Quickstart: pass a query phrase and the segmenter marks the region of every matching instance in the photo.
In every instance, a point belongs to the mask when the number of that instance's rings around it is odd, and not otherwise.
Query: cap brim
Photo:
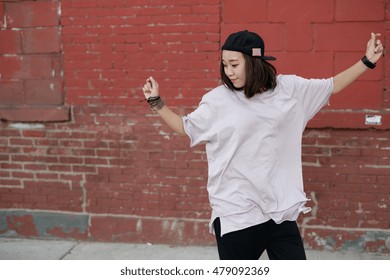
[[[276,58],[272,56],[260,56],[262,57],[258,57],[264,60],[269,60],[273,61],[277,59]]]

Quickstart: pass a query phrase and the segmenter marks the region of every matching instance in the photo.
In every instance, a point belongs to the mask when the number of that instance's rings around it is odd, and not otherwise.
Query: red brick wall
[[[71,108],[69,120],[42,122],[33,122],[19,119],[14,122],[3,113],[0,132],[0,236],[56,237],[86,240],[188,244],[214,244],[214,237],[208,233],[207,225],[210,212],[206,188],[207,164],[203,147],[189,148],[187,139],[174,134],[142,102],[141,88],[146,77],[152,75],[159,81],[161,92],[170,106],[180,114],[191,113],[203,94],[217,85],[219,80],[219,46],[230,32],[245,28],[259,32],[265,38],[267,51],[278,57],[276,65],[280,73],[294,73],[308,77],[329,77],[361,58],[370,32],[382,32],[382,40],[388,45],[388,1],[307,0],[291,1],[267,0],[196,0],[190,1],[106,0],[74,0],[58,1],[40,0],[36,1],[0,1],[0,85],[16,83],[18,87],[1,86],[0,100],[9,101],[0,105],[3,112],[14,108],[9,100],[16,99],[20,110],[47,108],[47,104],[18,101],[41,100],[51,102],[39,85],[46,77],[18,76],[12,67],[4,66],[4,60],[39,55],[61,57],[61,63],[42,66],[39,62],[25,66],[30,74],[58,64],[63,74],[63,85],[58,92],[63,98],[60,108]],[[389,97],[387,89],[389,82],[389,59],[385,57],[374,71],[368,72],[346,91],[332,100],[331,106],[324,109],[305,132],[303,147],[304,174],[307,194],[312,198],[313,211],[299,219],[306,246],[316,249],[390,252],[390,176]],[[42,28],[43,22],[38,24],[43,8],[36,6],[56,7],[59,19],[53,27]],[[24,26],[15,27],[10,23],[16,6],[19,12],[30,11],[30,20],[23,16]],[[382,115],[382,126],[365,126],[365,114]],[[36,92],[30,100],[28,91]]]

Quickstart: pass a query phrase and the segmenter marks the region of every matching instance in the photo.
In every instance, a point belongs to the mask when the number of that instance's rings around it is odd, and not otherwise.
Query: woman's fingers
[[[157,81],[152,77],[150,77],[146,79],[146,83],[144,85],[142,89],[146,99],[152,96],[158,96],[159,94],[159,87]]]
[[[159,87],[157,82],[153,77],[149,77],[147,80],[148,88],[149,86],[150,90],[151,96],[158,96],[159,94]]]

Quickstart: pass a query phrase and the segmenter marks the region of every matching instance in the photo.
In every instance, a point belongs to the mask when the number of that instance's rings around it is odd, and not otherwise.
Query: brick
[[[358,23],[360,22],[354,23],[347,22],[345,23],[323,24],[317,24],[314,32],[315,36],[315,51],[359,51],[363,54],[365,52],[367,43],[370,38],[371,32],[383,33],[383,24],[378,22],[369,22],[364,24]]]
[[[0,178],[0,185],[4,187],[21,187],[22,185],[22,184],[21,180],[16,179]]]
[[[81,140],[83,139],[75,139],[73,140],[62,140],[60,141],[60,145],[64,147],[76,147],[81,148],[83,145]]]
[[[378,176],[378,183],[384,185],[390,185],[390,176]]]
[[[21,81],[0,81],[0,106],[9,106],[22,104],[24,103],[23,88],[23,82]]]
[[[22,133],[23,138],[24,137],[39,138],[44,138],[46,136],[46,132],[45,131],[33,130],[26,130],[22,131]]]
[[[111,239],[113,239],[115,235],[122,241],[126,240],[127,241],[134,241],[135,238],[133,232],[136,232],[137,228],[137,221],[132,221],[128,219],[123,218],[109,217],[91,217],[91,226],[90,233],[93,240],[108,240],[115,241]],[[124,235],[120,234],[118,236],[117,233],[123,233],[126,232],[128,233]]]
[[[123,4],[122,0],[113,0],[109,1],[103,0],[96,0],[96,6],[101,7],[107,7],[112,8],[113,6],[115,7],[123,5]]]
[[[60,5],[59,1],[54,0],[52,1],[27,1],[9,2],[5,2],[5,6],[7,23],[7,27],[10,28],[38,27],[59,26],[60,24],[60,17],[58,12]]]
[[[329,52],[312,52],[308,53],[296,52],[288,52],[290,53],[280,52],[282,53],[275,52],[274,54],[277,58],[276,62],[272,62],[276,67],[279,73],[294,74],[308,78],[326,78],[332,76],[333,68],[333,54]],[[297,67],[303,63],[304,61],[305,67]],[[319,64],[322,67],[318,67]]]
[[[100,19],[96,17],[88,17],[82,16],[80,17],[72,17],[71,21],[69,23],[63,20],[61,20],[66,22],[63,23],[67,25],[80,26],[94,26],[98,25]]]
[[[72,171],[78,173],[96,173],[96,167],[90,166],[92,167],[86,166],[72,166]]]
[[[219,15],[220,13],[220,8],[218,5],[214,5],[210,4],[212,5],[194,5],[192,6],[192,10],[194,14],[215,14]],[[229,1],[232,2],[233,2],[234,1]],[[230,3],[232,4],[234,3]],[[224,3],[225,5],[225,2]]]
[[[109,161],[105,159],[87,158],[85,158],[84,161],[85,164],[90,165],[108,165],[109,163]]]
[[[21,169],[21,165],[20,164],[10,163],[1,163],[0,165],[1,169]],[[14,149],[15,151],[15,148]]]
[[[69,173],[72,172],[72,168],[71,166],[57,165],[48,165],[47,168],[48,171],[53,172],[65,172]]]
[[[71,2],[71,6],[74,8],[95,8],[97,4],[96,1],[97,0],[72,0]]]
[[[0,56],[0,68],[1,78],[5,80],[7,80],[14,79],[21,70],[22,65],[21,61],[21,57],[17,56]]]
[[[29,224],[28,217],[30,217],[31,221],[35,222],[31,229],[35,230],[35,235],[43,238],[52,237],[69,238],[82,240],[86,240],[87,232],[88,216],[84,214],[71,214],[53,213],[41,211],[32,212],[24,211],[12,211],[6,214],[7,220],[8,222],[18,216],[18,223],[20,220],[20,226],[24,226],[24,224],[27,228]],[[23,232],[16,232],[22,236],[23,236]],[[25,224],[22,222],[24,221],[20,219],[25,219]]]
[[[12,172],[12,176],[13,178],[28,179],[34,179],[34,174],[33,174],[26,172]]]
[[[366,194],[356,193],[349,193],[351,194],[346,194],[346,198],[350,201],[365,203],[366,202],[376,202],[378,198],[376,194],[364,193]]]
[[[311,25],[307,23],[286,23],[285,30],[285,51],[312,51],[314,42],[312,33],[313,33]]]
[[[14,73],[14,78],[25,79],[51,79],[53,76],[60,75],[61,71],[61,56],[54,54],[44,54],[40,55],[24,55],[20,57],[21,64],[20,71]]]
[[[381,180],[367,179],[365,181],[361,182],[362,184],[360,188],[362,193],[372,193],[376,194],[380,196],[377,200],[378,202],[386,196],[384,196],[382,195],[387,193],[386,186],[387,185],[379,185],[381,184]],[[371,175],[373,176],[363,176],[363,178],[369,178],[373,177],[377,178],[382,176],[375,176]]]
[[[10,121],[33,122],[56,121],[68,121],[70,118],[69,107],[63,106],[56,106],[58,107],[26,108],[21,107],[19,108],[0,108],[0,118],[6,120]]]
[[[340,110],[335,112],[320,112],[308,123],[308,127],[313,128],[327,127],[340,128],[358,128],[369,129],[367,128],[384,129],[390,127],[390,115],[384,114],[380,114],[382,117],[382,125],[378,125],[372,126],[365,124],[365,117],[366,113],[353,112]]]
[[[63,104],[63,91],[62,93],[63,86],[62,81],[58,80],[25,80],[25,92],[26,104],[33,105],[59,105]]]
[[[169,14],[167,13],[173,14],[186,15],[190,15],[187,17],[188,16],[182,18],[191,18],[191,14],[190,16],[192,10],[190,6],[173,6],[169,7],[169,6],[164,9],[161,9],[161,7],[155,6],[156,7],[150,6],[152,7],[145,7],[144,9],[140,9],[138,13],[137,14],[141,16],[155,16]],[[197,22],[196,19],[195,22]]]
[[[250,0],[242,0],[240,1],[230,0],[223,1],[222,14],[222,21],[228,24],[235,23],[246,24],[244,23],[262,22],[266,22],[268,14],[267,11],[267,2],[269,1],[263,0],[254,1]]]
[[[58,180],[59,178],[58,174],[52,173],[36,173],[35,175],[37,179],[42,180]]]
[[[6,3],[1,2],[0,5],[0,28],[4,28],[5,27],[4,14],[4,4]]]
[[[0,54],[17,54],[21,53],[21,32],[16,30],[11,30],[5,29],[7,30],[0,30]]]
[[[23,52],[27,54],[38,53],[60,53],[61,49],[60,44],[61,39],[60,30],[56,27],[54,28],[32,29],[26,29],[22,31],[23,37]]]
[[[371,21],[383,21],[385,18],[385,5],[384,1],[380,0],[364,1],[366,0],[336,0],[335,13],[335,17],[336,21],[354,21],[358,22]]]
[[[24,214],[25,215],[21,214],[12,215],[12,213],[8,214],[8,212],[5,218],[5,221],[7,225],[7,230],[9,231],[13,231],[18,235],[28,237],[34,237],[38,236],[38,231],[34,222],[32,215]]]
[[[333,1],[313,0],[297,0],[293,1],[277,0],[268,1],[268,6],[269,16],[268,20],[271,22],[304,22],[308,23],[313,22],[329,22],[333,21],[334,9],[334,5]]]
[[[344,108],[353,109],[380,109],[382,105],[382,98],[383,86],[381,82],[365,81],[355,81],[341,92],[333,96],[330,100],[330,106],[326,109],[346,109]]]

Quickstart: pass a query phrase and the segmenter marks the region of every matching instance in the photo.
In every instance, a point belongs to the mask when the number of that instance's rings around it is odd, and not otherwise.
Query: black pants
[[[220,219],[218,217],[214,222],[215,233],[217,242],[219,256],[221,260],[258,260],[266,249],[269,259],[274,260],[305,260],[306,256],[301,236],[298,228],[296,222],[286,221],[280,224],[276,224],[273,220],[268,221],[265,223],[234,232],[228,233],[221,237]]]

